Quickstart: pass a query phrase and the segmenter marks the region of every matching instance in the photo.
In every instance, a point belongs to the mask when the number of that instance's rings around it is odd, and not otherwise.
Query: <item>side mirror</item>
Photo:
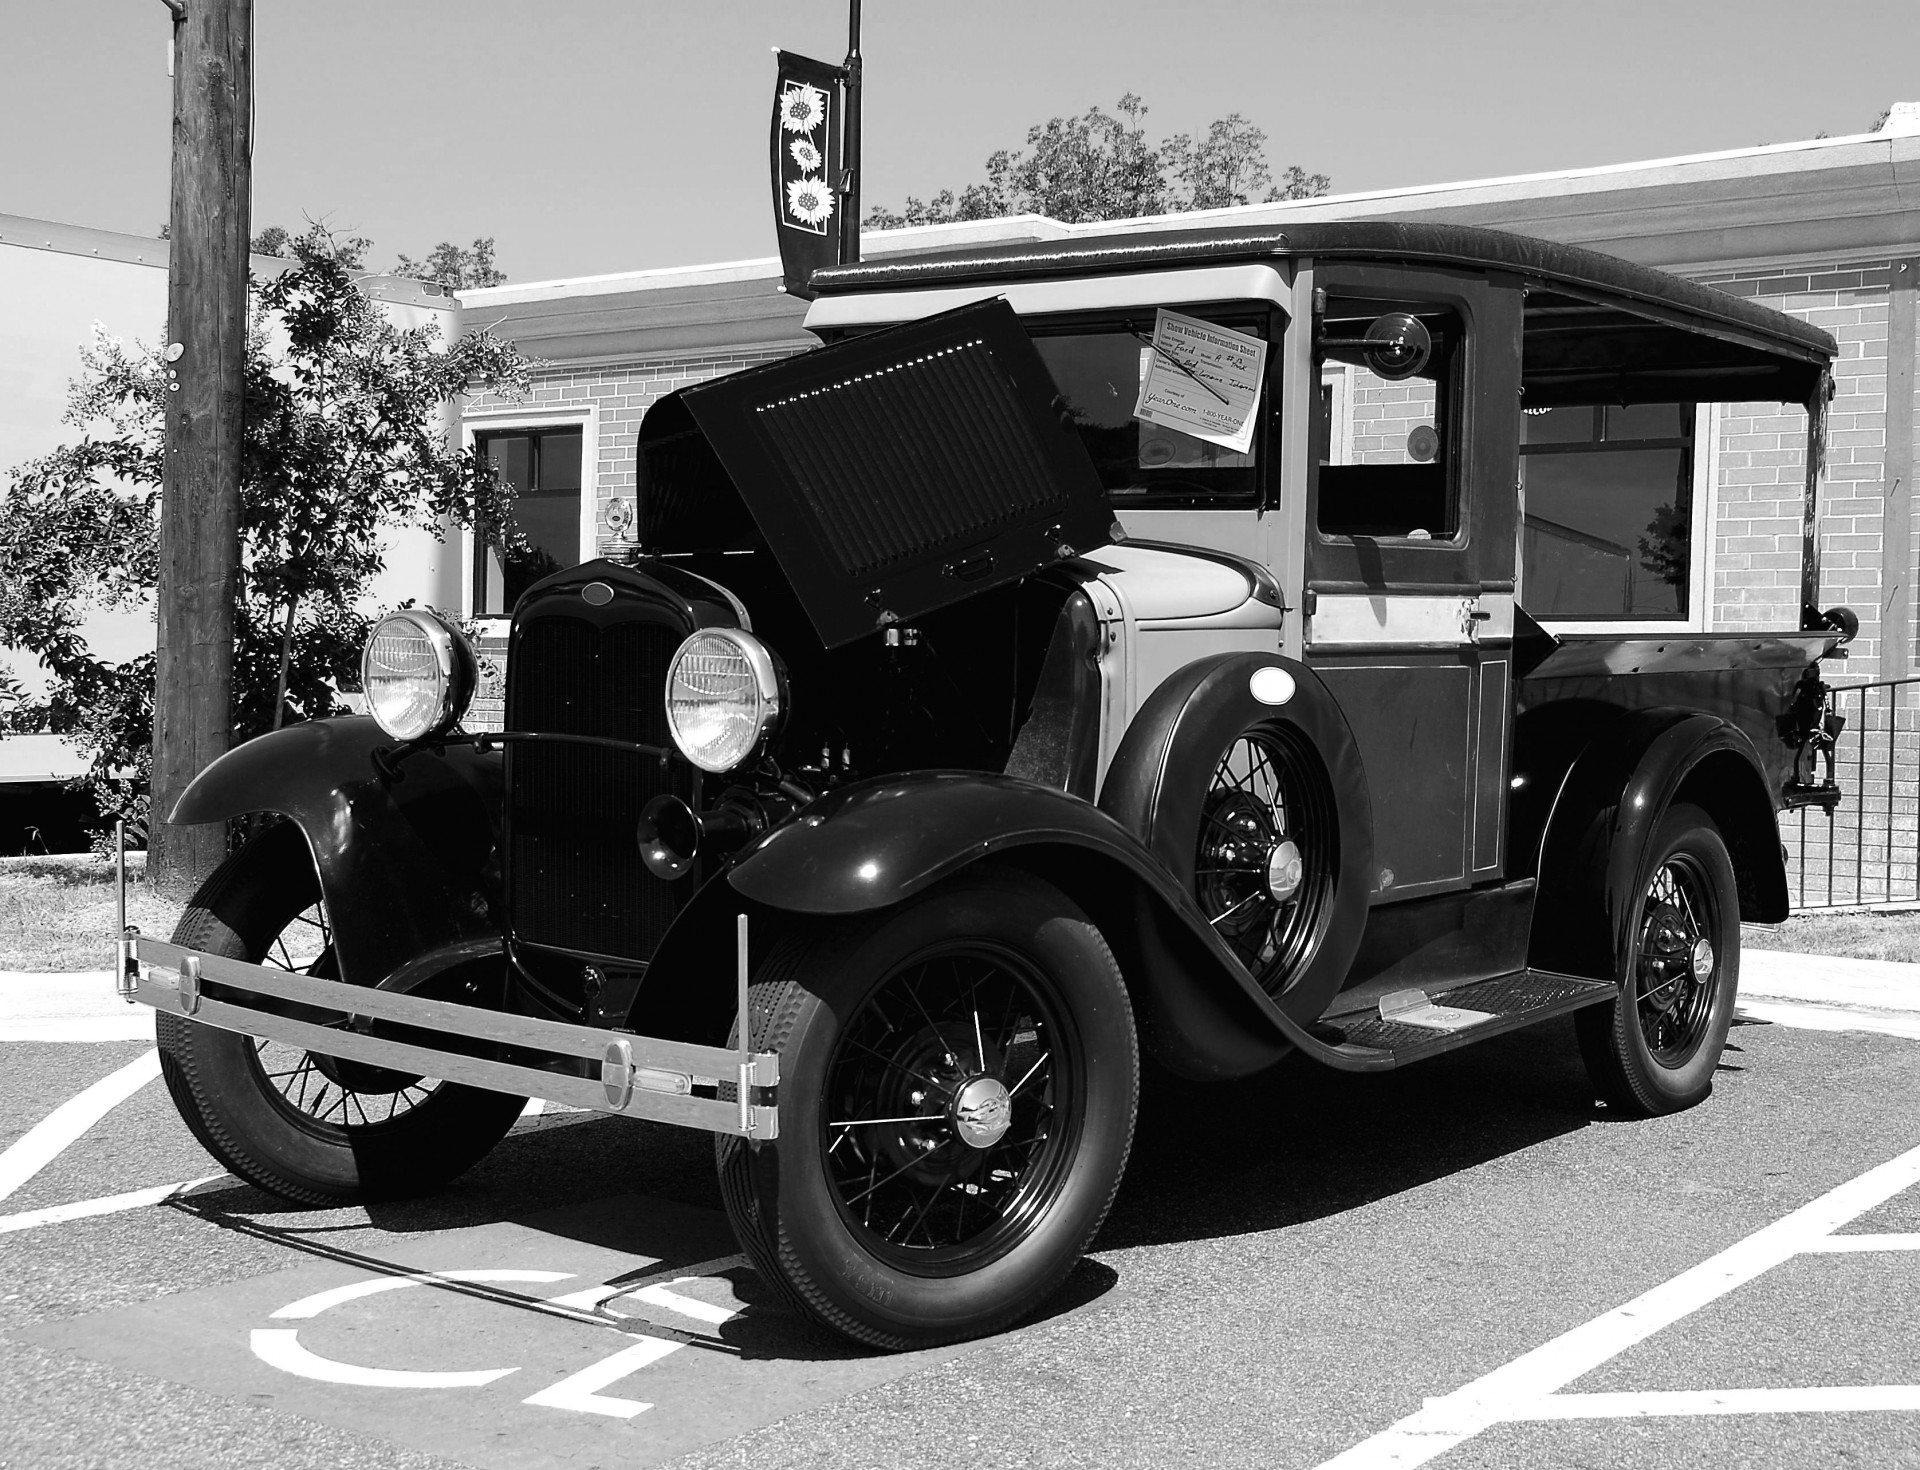
[[[1322,338],[1321,347],[1357,350],[1359,357],[1374,374],[1389,381],[1398,381],[1417,374],[1430,359],[1433,344],[1430,332],[1418,318],[1407,312],[1390,312],[1376,318],[1361,338]]]
[[[1432,349],[1431,334],[1421,321],[1409,313],[1395,312],[1378,317],[1370,326],[1363,340],[1363,355],[1370,370],[1380,377],[1389,380],[1399,380],[1413,375],[1428,363]]]

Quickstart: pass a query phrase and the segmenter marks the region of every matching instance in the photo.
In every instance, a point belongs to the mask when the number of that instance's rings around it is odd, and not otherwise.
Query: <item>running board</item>
[[[1418,989],[1383,995],[1377,1011],[1317,1021],[1308,1031],[1313,1045],[1301,1049],[1342,1071],[1386,1071],[1615,998],[1616,984],[1538,970],[1523,970],[1446,990],[1437,1003]]]

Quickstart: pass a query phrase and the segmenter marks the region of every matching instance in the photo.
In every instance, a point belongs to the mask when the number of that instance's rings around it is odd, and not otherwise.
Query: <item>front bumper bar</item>
[[[713,1047],[556,1022],[410,995],[348,986],[341,982],[212,955],[133,933],[121,939],[117,985],[121,996],[167,1013],[329,1056],[566,1105],[760,1140],[777,1138],[778,1054]],[[373,1022],[456,1036],[502,1048],[515,1058],[512,1062],[369,1033]],[[323,1015],[312,1019],[285,1014],[286,1004]],[[697,1095],[730,1084],[734,1098]],[[744,1007],[744,932],[741,946]]]

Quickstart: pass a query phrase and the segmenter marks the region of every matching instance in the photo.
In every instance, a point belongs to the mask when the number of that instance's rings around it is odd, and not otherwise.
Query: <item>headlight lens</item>
[[[477,661],[470,644],[458,628],[436,614],[422,609],[410,609],[384,617],[373,627],[362,657],[362,684],[370,712],[387,735],[409,741],[448,732],[465,711],[476,687]]]
[[[665,709],[672,737],[683,754],[700,769],[717,773],[729,771],[746,759],[780,720],[783,703],[779,674],[769,651],[751,635],[734,629],[710,629],[694,633],[679,647],[669,667]]]

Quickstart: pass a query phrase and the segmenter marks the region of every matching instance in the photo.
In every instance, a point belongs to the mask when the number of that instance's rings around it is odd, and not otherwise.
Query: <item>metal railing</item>
[[[1831,706],[1847,720],[1835,747],[1835,778],[1845,794],[1835,810],[1804,807],[1781,814],[1780,826],[1787,853],[1788,876],[1794,910],[1920,903],[1920,677],[1834,687]]]

